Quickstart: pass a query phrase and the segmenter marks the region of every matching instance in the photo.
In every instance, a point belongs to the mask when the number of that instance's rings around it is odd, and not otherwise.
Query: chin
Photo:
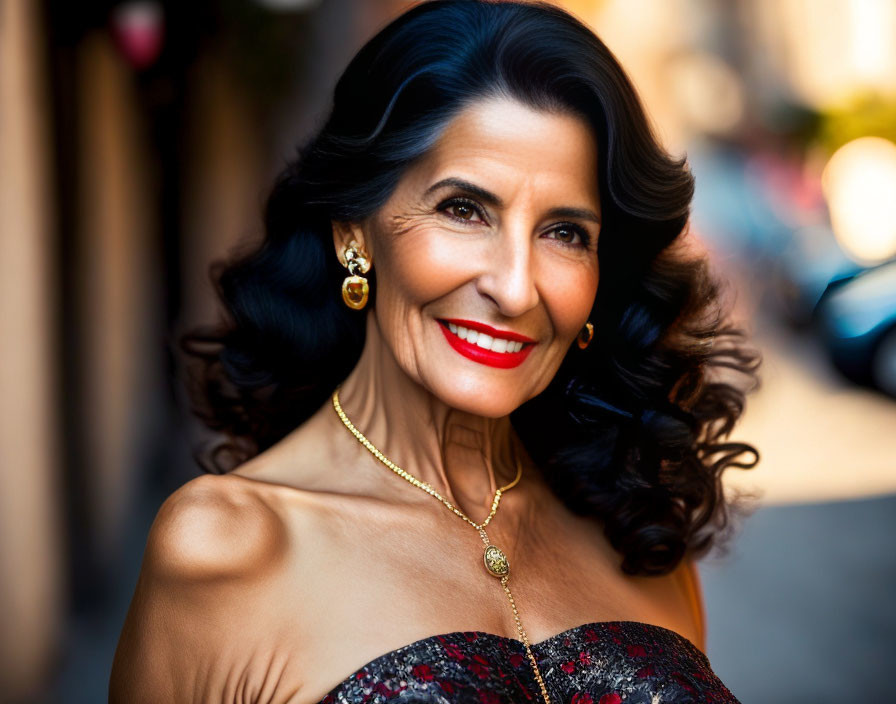
[[[451,379],[441,379],[437,386],[430,391],[451,408],[478,416],[492,418],[499,418],[510,414],[531,397],[522,393],[520,386],[506,382],[490,384],[481,380],[469,378],[464,379],[459,375]]]
[[[456,409],[476,416],[495,419],[504,417],[508,415],[518,408],[523,403],[481,403],[457,402],[447,401],[449,406]]]

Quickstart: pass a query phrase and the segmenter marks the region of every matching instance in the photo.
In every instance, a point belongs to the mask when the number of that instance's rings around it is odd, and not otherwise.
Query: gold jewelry
[[[507,584],[509,577],[509,562],[505,554],[499,547],[491,544],[484,529],[496,514],[502,494],[517,484],[522,474],[522,467],[518,457],[516,478],[510,483],[496,490],[490,513],[481,524],[474,522],[459,509],[445,499],[429,484],[418,479],[393,463],[380,452],[350,421],[341,406],[338,399],[339,387],[332,394],[333,407],[340,419],[357,440],[363,445],[379,460],[397,474],[419,488],[438,499],[449,509],[477,529],[485,545],[483,559],[486,570],[493,576],[500,578],[502,586],[509,600],[514,616],[515,622],[546,704],[551,704],[543,678],[539,670],[526,633],[522,626],[514,599]]]
[[[578,347],[581,349],[587,348],[593,338],[594,329],[591,322],[586,322],[586,323],[583,329],[579,334],[577,338]]]
[[[356,310],[364,308],[368,300],[369,286],[366,278],[360,275],[367,272],[370,267],[369,261],[358,250],[355,246],[347,246],[344,252],[345,266],[351,275],[344,279],[342,287],[342,297],[347,306]]]

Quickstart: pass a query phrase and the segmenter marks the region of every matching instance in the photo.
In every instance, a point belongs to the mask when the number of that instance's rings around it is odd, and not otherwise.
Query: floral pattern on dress
[[[740,704],[714,673],[705,654],[680,634],[656,625],[630,621],[586,623],[530,646],[553,704]],[[514,704],[544,702],[522,641],[479,631],[461,631],[427,637],[375,658],[333,688],[319,704],[380,704],[387,701],[404,704]]]

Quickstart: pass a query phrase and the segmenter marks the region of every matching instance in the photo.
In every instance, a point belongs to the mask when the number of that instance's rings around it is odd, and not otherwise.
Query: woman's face
[[[387,203],[352,234],[367,250],[377,277],[375,317],[380,335],[405,373],[451,407],[487,417],[504,416],[545,389],[588,319],[598,286],[597,239],[600,231],[596,143],[588,126],[577,117],[536,111],[506,97],[477,101],[451,122],[432,150],[405,173]]]

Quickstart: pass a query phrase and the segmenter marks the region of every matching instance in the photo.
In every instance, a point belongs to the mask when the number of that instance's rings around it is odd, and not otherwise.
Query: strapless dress
[[[633,704],[740,703],[714,673],[705,654],[685,637],[664,627],[633,621],[608,621],[583,624],[531,645],[552,704]],[[460,631],[423,638],[373,659],[339,683],[321,700],[320,704],[375,704],[393,702],[424,704],[517,704],[521,702],[544,702],[524,646],[521,640],[479,631]]]

